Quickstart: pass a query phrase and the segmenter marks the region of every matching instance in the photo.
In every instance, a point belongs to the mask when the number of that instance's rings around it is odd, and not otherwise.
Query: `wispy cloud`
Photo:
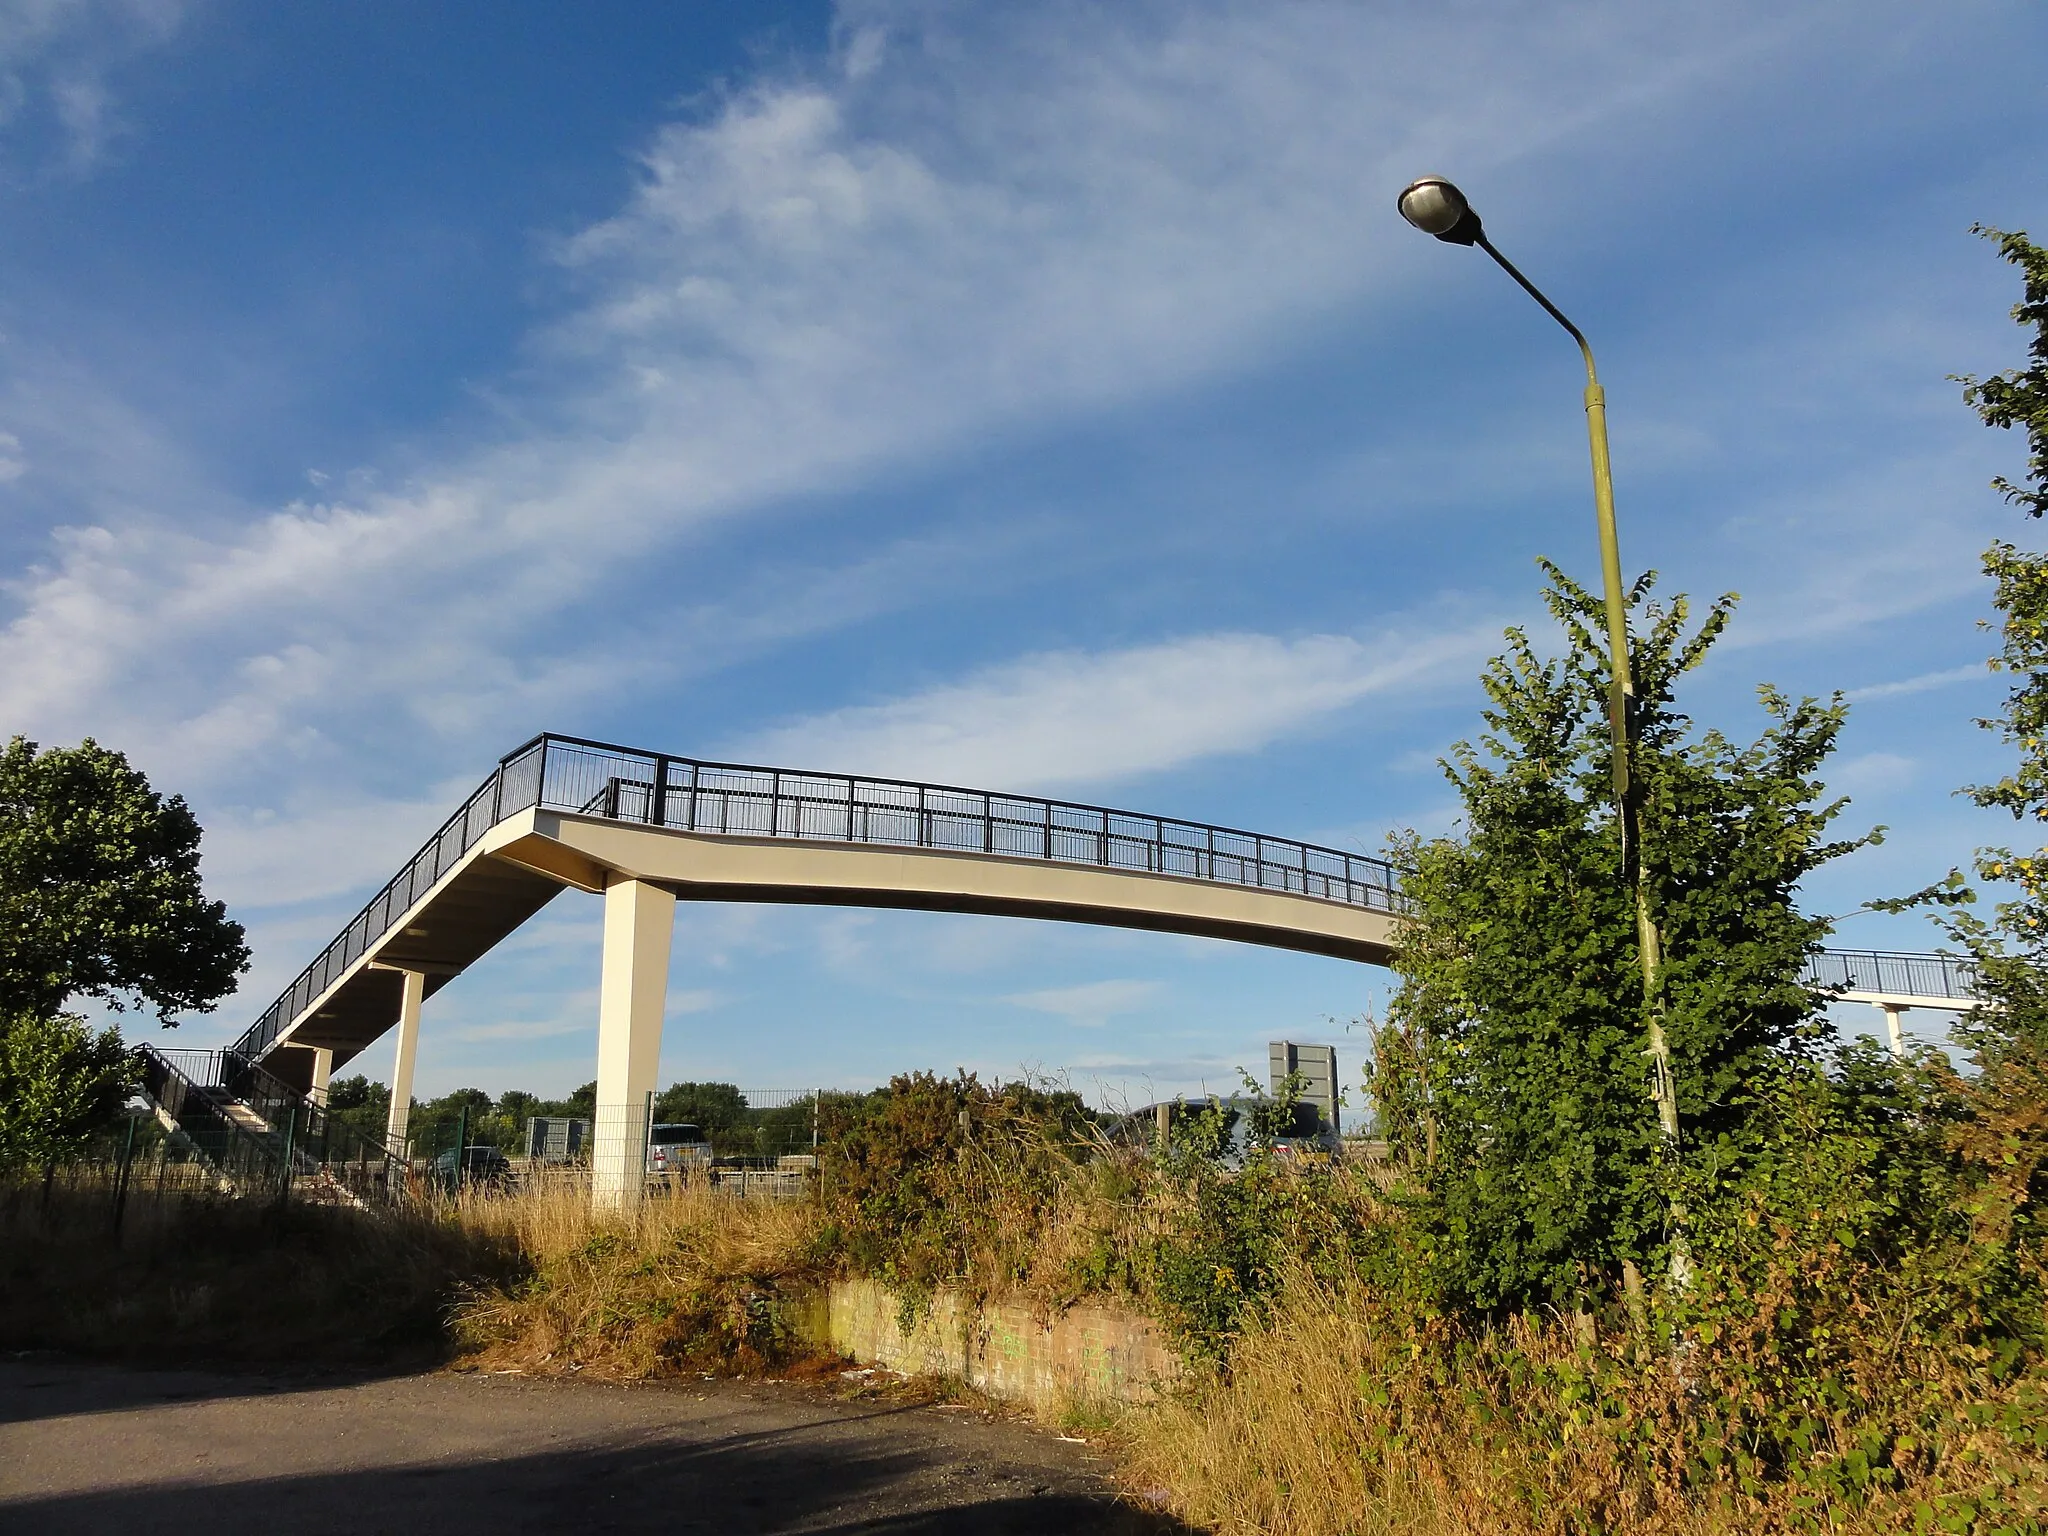
[[[1002,999],[1019,1007],[1055,1015],[1078,1027],[1104,1028],[1113,1017],[1140,1011],[1155,1002],[1164,990],[1160,983],[1148,980],[1114,979],[1012,994]]]
[[[179,30],[192,6],[181,0],[0,0],[0,147],[19,173],[42,174],[56,168],[77,175],[93,169],[122,128],[112,77],[132,58],[164,46]],[[33,142],[40,139],[50,143],[47,150]]]
[[[1504,13],[1480,28],[1434,12],[1225,3],[1123,11],[982,12],[854,6],[833,60],[735,90],[712,113],[656,133],[629,204],[559,248],[585,302],[532,339],[520,394],[505,388],[501,442],[442,444],[406,484],[254,512],[202,490],[198,515],[168,516],[163,496],[109,493],[130,472],[47,418],[0,422],[21,441],[16,492],[38,499],[64,474],[69,513],[40,564],[9,585],[15,613],[0,640],[0,715],[58,739],[91,730],[143,737],[190,782],[218,781],[282,747],[304,766],[411,741],[463,740],[638,686],[676,666],[631,643],[658,614],[621,614],[594,594],[737,517],[771,515],[782,503],[1245,366],[1361,294],[1394,303],[1421,257],[1357,191],[1443,160],[1483,172],[1613,118],[1669,122],[1676,99],[1764,48],[1782,25],[1765,6],[1696,22],[1616,5],[1572,28]],[[1451,46],[1486,92],[1445,108],[1434,65]],[[176,9],[136,3],[122,13],[169,23]],[[693,600],[686,571],[666,601]]]
[[[1498,626],[1472,626],[1446,634],[1366,643],[1345,636],[1315,636],[1293,641],[1255,634],[1205,635],[1107,653],[1069,652],[1032,656],[896,701],[834,711],[751,737],[737,749],[744,759],[1017,790],[1103,783],[1175,767],[1212,754],[1250,752],[1372,695],[1394,693],[1465,671],[1498,640]]]
[[[1853,702],[1916,694],[1968,682],[1984,680],[1993,676],[1983,663],[1969,665],[1925,673],[1899,680],[1845,691],[1844,699]]]

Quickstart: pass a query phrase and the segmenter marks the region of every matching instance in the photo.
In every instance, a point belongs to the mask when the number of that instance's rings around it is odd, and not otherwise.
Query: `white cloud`
[[[0,135],[19,137],[21,129],[50,126],[59,145],[53,161],[71,174],[85,173],[97,165],[123,127],[109,78],[134,57],[166,45],[179,30],[190,7],[182,0],[0,0]],[[28,161],[39,171],[44,157],[31,154]]]
[[[1137,1012],[1151,1005],[1164,990],[1159,982],[1129,979],[1114,979],[1008,995],[1003,1000],[1016,1006],[1061,1017],[1074,1026],[1093,1028],[1103,1027],[1115,1016]]]
[[[0,640],[0,716],[57,738],[90,729],[149,738],[189,783],[236,774],[269,751],[336,760],[411,732],[450,741],[640,685],[670,663],[624,641],[646,625],[595,600],[606,584],[730,518],[985,444],[991,437],[1182,386],[1290,346],[1303,326],[1370,291],[1390,301],[1427,254],[1393,227],[1377,190],[1427,162],[1495,170],[1617,117],[1645,133],[1675,120],[1678,99],[1763,49],[1779,25],[1765,8],[1707,18],[1614,5],[1573,20],[1358,8],[1225,3],[1156,10],[962,13],[853,6],[835,65],[738,90],[708,116],[655,134],[641,185],[620,213],[563,242],[561,255],[588,302],[534,339],[524,396],[505,395],[504,443],[444,446],[403,486],[251,514],[217,493],[177,516],[112,454],[85,451],[63,422],[5,422],[24,444],[22,487],[68,483],[47,561],[11,584],[15,613]],[[1446,102],[1434,64],[1450,48],[1487,90]],[[579,641],[534,647],[535,630],[572,613]],[[136,4],[122,13],[169,24],[176,9]],[[125,428],[115,439],[145,457],[164,453]]]
[[[1984,664],[1979,663],[1922,674],[1895,681],[1845,691],[1844,698],[1852,702],[1915,694],[1973,681],[1982,681],[1993,676]]]
[[[901,700],[834,711],[754,736],[737,749],[742,759],[981,787],[1022,790],[1112,781],[1175,767],[1212,754],[1250,752],[1371,695],[1408,690],[1466,669],[1499,638],[1497,625],[1368,644],[1343,636],[1314,636],[1291,642],[1256,634],[1206,635],[1102,654],[1070,652],[1033,656]]]
[[[458,1027],[441,1033],[444,1040],[463,1043],[519,1041],[556,1038],[574,1033],[594,1034],[594,1020],[587,1018],[573,1020],[555,1019],[524,1021],[511,1021]]]

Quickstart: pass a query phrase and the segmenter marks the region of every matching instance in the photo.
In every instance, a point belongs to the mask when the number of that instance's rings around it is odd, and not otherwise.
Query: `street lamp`
[[[1479,217],[1456,186],[1442,177],[1422,177],[1403,190],[1397,204],[1402,215],[1414,227],[1447,243],[1480,247],[1569,333],[1582,353],[1587,375],[1585,397],[1605,595],[1606,622],[1612,671],[1608,708],[1612,736],[1613,790],[1621,829],[1625,878],[1633,892],[1647,1019],[1648,1050],[1661,1130],[1667,1144],[1675,1144],[1679,1131],[1674,1077],[1656,993],[1661,943],[1651,916],[1641,868],[1637,806],[1630,775],[1635,696],[1628,647],[1625,597],[1618,548],[1603,392],[1597,377],[1592,349],[1579,329],[1489,242]],[[1673,1246],[1673,1280],[1683,1285],[1688,1268],[1682,1238]]]

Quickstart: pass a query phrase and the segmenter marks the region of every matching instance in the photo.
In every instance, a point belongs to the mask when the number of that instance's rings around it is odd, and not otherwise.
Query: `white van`
[[[689,1123],[659,1123],[651,1126],[647,1152],[647,1170],[651,1175],[682,1171],[693,1166],[709,1169],[713,1160],[713,1148],[700,1127]]]

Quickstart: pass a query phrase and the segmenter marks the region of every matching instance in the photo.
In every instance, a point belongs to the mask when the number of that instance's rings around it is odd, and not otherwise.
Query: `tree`
[[[1548,564],[1547,606],[1566,636],[1562,659],[1544,660],[1520,629],[1486,671],[1483,747],[1460,744],[1445,768],[1464,805],[1461,836],[1402,842],[1397,850],[1415,919],[1395,966],[1402,983],[1378,1042],[1374,1091],[1392,1139],[1414,1168],[1441,1259],[1438,1278],[1463,1301],[1487,1309],[1576,1297],[1629,1265],[1660,1268],[1673,1180],[1652,1107],[1634,914],[1609,793],[1608,670],[1601,603]],[[1825,803],[1817,772],[1834,745],[1845,710],[1760,689],[1769,726],[1752,746],[1694,726],[1674,705],[1674,689],[1724,631],[1735,599],[1720,600],[1694,630],[1685,599],[1653,605],[1648,576],[1631,593],[1639,699],[1633,779],[1641,796],[1641,862],[1664,952],[1659,996],[1678,1086],[1684,1156],[1730,1171],[1741,1162],[1759,1096],[1786,1065],[1812,1056],[1817,1001],[1799,979],[1828,925],[1796,910],[1796,884],[1817,866],[1860,845],[1824,836],[1842,802]]]
[[[336,1121],[379,1143],[383,1141],[387,1130],[390,1101],[389,1086],[358,1074],[334,1080],[330,1085],[326,1107]]]
[[[660,1094],[654,1102],[654,1119],[661,1123],[689,1123],[697,1125],[715,1140],[722,1135],[727,1135],[749,1123],[747,1099],[737,1086],[725,1083],[677,1082]]]
[[[2019,764],[2001,780],[1966,791],[1979,805],[2004,809],[2019,821],[2037,826],[2048,819],[2048,559],[1999,541],[1986,552],[1983,565],[1995,583],[1994,606],[2001,615],[2002,649],[1990,666],[2015,678],[2001,717],[1979,722],[2018,748]],[[2048,850],[1981,849],[1975,863],[1980,878],[2011,882],[2018,894],[1997,906],[1989,922],[1959,911],[1950,918],[1950,933],[1972,952],[1984,980],[1984,992],[2001,1006],[1976,1020],[1976,1045],[1996,1055],[2008,1043],[2028,1042],[2035,1053],[2048,1052]],[[1985,379],[1962,377],[1965,399],[1989,427],[2025,430],[2030,451],[2025,485],[2015,485],[2001,475],[1991,484],[2032,518],[2048,513],[2048,251],[2025,236],[1978,227],[2023,274],[2023,297],[2011,312],[2016,322],[2032,329],[2028,366]]]
[[[576,1088],[566,1099],[551,1106],[551,1113],[562,1116],[588,1119],[595,1118],[597,1085],[594,1080]]]
[[[369,1108],[380,1102],[388,1108],[389,1088],[360,1074],[353,1076],[334,1080],[330,1085],[326,1107],[333,1111],[350,1111]]]
[[[2035,1317],[2048,1283],[2048,1219],[2040,1215],[2048,1196],[2048,850],[1980,849],[1974,864],[1979,878],[2008,882],[2016,894],[1996,904],[1988,921],[1952,905],[1946,931],[1971,954],[1979,975],[1978,995],[1993,1005],[1968,1018],[1957,1031],[1981,1069],[1974,1083],[1956,1084],[1969,1112],[1955,1134],[1955,1148],[1980,1181],[1967,1205],[1985,1275],[1980,1292],[2018,1294]],[[1990,665],[2015,679],[2000,717],[1980,721],[2018,749],[2018,764],[2000,780],[1966,791],[1981,806],[2000,808],[2037,829],[2048,820],[2048,559],[1999,540],[1985,553],[1984,567],[1995,583],[1994,605],[2001,616],[2001,652]],[[1998,476],[1992,486],[2031,518],[2048,514],[2048,251],[2021,233],[1978,228],[2022,274],[2022,299],[2010,313],[2030,331],[2027,366],[1984,379],[1962,377],[1964,397],[1989,427],[2024,430],[2029,446],[2024,485]],[[1943,896],[1953,903],[1973,899],[1957,874]]]
[[[76,996],[97,997],[119,1010],[133,1003],[149,1005],[168,1026],[173,1012],[208,1011],[235,986],[249,959],[242,928],[203,895],[198,868],[201,828],[181,797],[161,798],[123,756],[88,739],[78,747],[43,751],[17,735],[0,754],[0,1009],[51,1018]]]
[[[126,1051],[117,1030],[93,1033],[77,1017],[18,1011],[0,1014],[0,1169],[54,1161],[78,1152],[93,1135],[115,1119],[137,1080],[136,1060]]]

